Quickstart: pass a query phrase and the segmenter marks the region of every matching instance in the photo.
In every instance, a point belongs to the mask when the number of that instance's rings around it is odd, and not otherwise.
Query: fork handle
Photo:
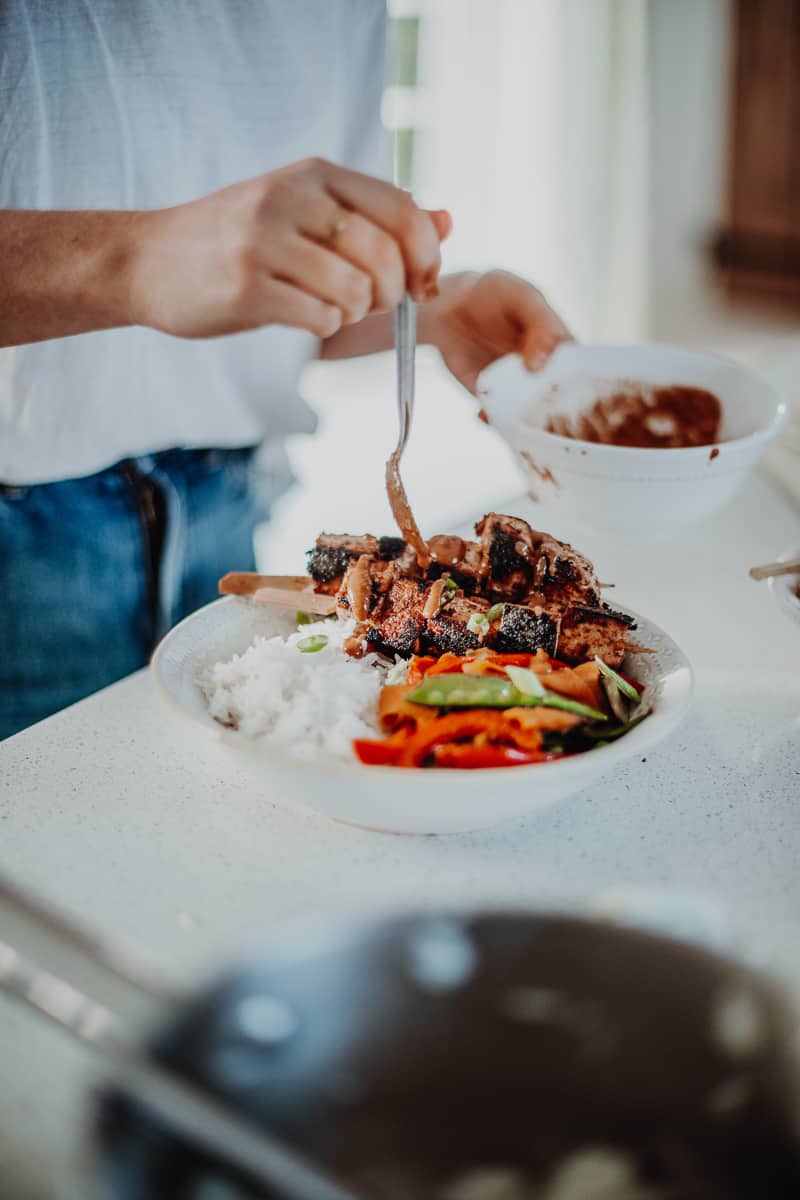
[[[415,378],[416,324],[416,306],[407,292],[394,312],[394,324],[397,368],[397,387],[399,430],[398,450],[402,453],[408,439],[413,411]]]

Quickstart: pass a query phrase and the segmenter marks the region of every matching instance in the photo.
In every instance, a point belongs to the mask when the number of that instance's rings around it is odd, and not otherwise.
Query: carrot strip
[[[414,685],[420,683],[424,677],[428,669],[436,663],[436,658],[429,656],[413,656],[410,661],[406,679],[407,683]]]
[[[405,697],[416,688],[417,683],[406,684],[386,685],[381,690],[378,701],[379,718],[383,727],[392,732],[403,726],[409,727],[412,731],[436,718],[437,710],[428,706],[409,702]]]
[[[433,665],[426,670],[425,675],[427,676],[451,673],[460,673],[466,660],[464,656],[460,656],[450,652],[445,652],[439,659],[434,661]]]

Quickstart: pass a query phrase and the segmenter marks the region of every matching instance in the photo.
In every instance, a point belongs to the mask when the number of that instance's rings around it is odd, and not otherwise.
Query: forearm
[[[324,359],[344,359],[358,357],[390,349],[394,343],[392,313],[385,312],[366,317],[356,324],[343,327],[332,336],[322,342],[320,357]]]
[[[358,357],[391,349],[394,345],[393,313],[379,313],[367,317],[356,324],[342,327],[337,333],[323,342],[320,357],[324,359],[342,359]],[[436,301],[419,306],[417,314],[417,340],[419,344],[435,342],[435,324],[431,319]]]
[[[10,346],[130,324],[130,280],[140,214],[127,212],[83,211],[4,211],[0,211],[0,346]]]
[[[343,327],[335,334],[323,342],[321,354],[322,359],[339,359],[357,357],[390,349],[394,346],[393,313],[380,313],[368,317],[356,324]],[[419,344],[439,344],[441,315],[478,276],[472,273],[457,273],[439,279],[439,298],[417,305],[417,340]]]

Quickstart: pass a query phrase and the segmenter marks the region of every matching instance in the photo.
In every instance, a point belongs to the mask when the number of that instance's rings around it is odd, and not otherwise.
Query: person
[[[4,737],[144,665],[163,631],[213,596],[221,573],[253,567],[253,530],[291,479],[284,444],[290,434],[313,431],[314,417],[295,391],[300,368],[315,355],[333,359],[379,351],[392,345],[391,311],[406,289],[419,304],[419,339],[437,346],[451,372],[472,391],[480,370],[499,355],[516,350],[535,369],[568,332],[532,284],[502,271],[440,278],[441,244],[452,226],[448,211],[426,211],[380,177],[380,121],[386,18],[383,0],[175,0],[135,0],[6,0],[0,7],[0,527],[0,737]]]

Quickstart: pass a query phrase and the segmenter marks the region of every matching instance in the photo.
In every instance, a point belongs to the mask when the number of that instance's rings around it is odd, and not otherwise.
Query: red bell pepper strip
[[[397,765],[408,739],[407,733],[403,732],[402,736],[394,736],[383,740],[355,739],[353,745],[357,758],[366,765]]]
[[[478,745],[473,743],[459,744],[436,745],[432,750],[433,766],[441,768],[474,769],[518,766],[542,762],[554,756],[538,752],[525,751],[513,746],[488,744]]]

